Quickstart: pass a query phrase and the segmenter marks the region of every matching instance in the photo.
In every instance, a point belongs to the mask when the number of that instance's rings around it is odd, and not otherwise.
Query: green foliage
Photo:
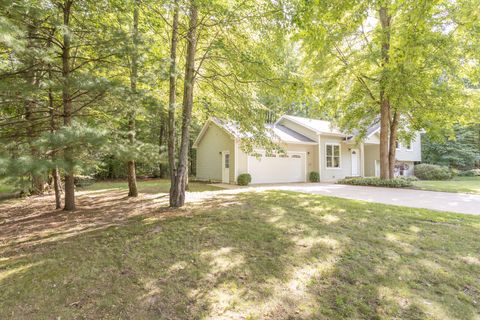
[[[347,178],[337,181],[337,183],[342,184],[352,185],[367,186],[385,187],[394,188],[402,188],[409,187],[413,186],[412,181],[409,179],[402,178],[388,179],[381,179],[377,177],[356,177],[352,178]]]
[[[480,169],[470,169],[472,170],[460,171],[458,174],[458,176],[469,177],[473,177],[480,176]]]
[[[479,93],[465,83],[471,81],[478,84],[478,62],[479,56],[478,43],[474,44],[471,39],[478,38],[478,19],[467,11],[477,10],[473,1],[452,2],[448,0],[424,2],[397,0],[387,2],[370,0],[334,1],[300,1],[296,8],[294,20],[298,27],[296,37],[302,45],[304,61],[304,72],[319,112],[338,120],[340,126],[348,130],[360,129],[362,133],[380,115],[380,92],[384,90],[390,101],[391,108],[400,114],[399,138],[410,139],[413,131],[423,129],[431,134],[451,129],[458,121],[464,123],[480,117]],[[386,37],[379,22],[379,11],[381,6],[385,6],[392,18],[388,29],[390,40],[388,63],[382,60],[382,42]],[[471,66],[464,61],[472,61]]]
[[[95,183],[95,179],[94,178],[90,176],[80,175],[76,175],[74,178],[74,182],[76,187],[86,187],[91,185]]]
[[[477,125],[462,126],[456,125],[453,137],[445,137],[438,139],[427,134],[423,135],[422,140],[422,157],[424,162],[452,167],[463,170],[473,168],[480,165],[480,125],[476,124]]]
[[[319,182],[320,180],[320,176],[318,172],[314,171],[312,171],[311,173],[310,171],[309,177],[309,181],[312,182]]]
[[[237,181],[238,185],[245,186],[249,185],[250,184],[252,179],[250,174],[248,173],[242,173],[244,174],[240,174],[237,178]]]
[[[419,164],[414,167],[414,175],[421,180],[448,180],[452,178],[452,175],[448,167],[441,166],[437,165],[427,164]]]

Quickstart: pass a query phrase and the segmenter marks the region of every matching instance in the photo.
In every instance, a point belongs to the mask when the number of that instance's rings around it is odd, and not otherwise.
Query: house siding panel
[[[396,153],[396,159],[399,161],[421,161],[421,137],[419,132],[415,134],[415,138],[411,141],[412,150],[407,150],[405,144],[406,143],[401,143],[401,147]]]
[[[198,145],[197,150],[197,163],[196,161],[197,169],[197,179],[201,180],[222,181],[222,160],[221,151],[230,151],[230,166],[229,179],[232,184],[235,180],[235,144],[233,138],[215,124],[211,123]]]
[[[320,147],[321,156],[320,160],[321,164],[321,179],[324,181],[340,179],[351,175],[351,157],[349,149],[353,148],[360,149],[358,146],[353,145],[344,143],[342,138],[338,137],[326,136],[321,135],[321,149]],[[326,145],[331,143],[336,143],[340,144],[340,168],[326,168]]]

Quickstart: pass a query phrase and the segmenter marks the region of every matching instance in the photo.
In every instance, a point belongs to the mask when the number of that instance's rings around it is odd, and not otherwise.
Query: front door
[[[356,149],[352,149],[351,152],[351,159],[352,171],[351,175],[354,176],[359,176],[359,151]]]
[[[230,179],[229,175],[230,171],[230,155],[229,151],[223,151],[222,154],[222,182],[225,183],[229,183]]]

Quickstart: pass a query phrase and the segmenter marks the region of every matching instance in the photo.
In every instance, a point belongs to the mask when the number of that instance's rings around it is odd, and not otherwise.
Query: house
[[[268,153],[259,146],[251,155],[244,152],[242,146],[242,140],[246,135],[240,131],[235,123],[225,121],[215,118],[210,118],[204,126],[195,141],[193,147],[197,149],[196,164],[196,176],[199,180],[216,181],[227,183],[235,183],[239,173],[249,173],[252,177],[252,183],[272,183],[307,182],[310,172],[319,172],[321,181],[330,181],[350,176],[379,176],[380,168],[379,141],[379,125],[375,125],[369,128],[363,141],[359,142],[355,135],[345,133],[334,126],[328,121],[285,115],[272,125],[266,125],[267,136],[280,145],[285,152],[277,153]],[[421,148],[420,133],[407,145],[397,144],[397,156],[396,175],[412,175],[414,163],[421,161]]]

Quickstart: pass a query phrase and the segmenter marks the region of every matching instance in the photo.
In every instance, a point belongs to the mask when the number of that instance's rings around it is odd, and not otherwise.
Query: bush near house
[[[411,178],[403,178],[388,179],[384,180],[377,177],[355,177],[353,178],[347,178],[337,181],[338,184],[356,185],[365,186],[376,186],[381,187],[400,188],[409,187],[413,186]]]
[[[414,167],[414,175],[421,180],[448,180],[452,178],[452,174],[448,167],[436,165],[428,164],[419,164]]]
[[[480,169],[471,169],[473,170],[461,171],[458,174],[458,176],[469,177],[480,176]]]
[[[320,176],[318,172],[312,171],[311,173],[310,171],[309,177],[309,181],[312,182],[319,182],[320,180]]]
[[[250,184],[252,179],[250,174],[246,173],[242,173],[244,174],[240,174],[237,178],[237,181],[238,185],[245,186],[249,185]]]

